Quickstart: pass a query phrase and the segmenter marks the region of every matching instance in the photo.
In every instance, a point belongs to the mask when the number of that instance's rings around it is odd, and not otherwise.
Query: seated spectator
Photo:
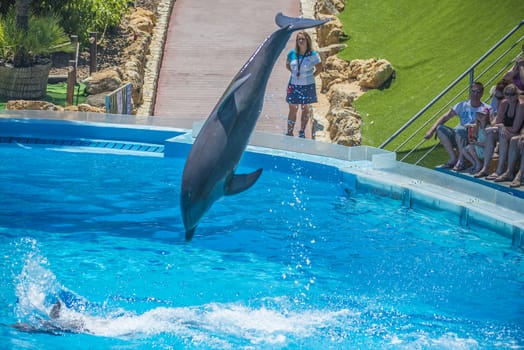
[[[478,177],[482,177],[486,176],[486,180],[493,180],[500,176],[503,171],[506,161],[509,142],[512,137],[518,135],[523,124],[524,118],[517,94],[518,90],[514,84],[510,84],[505,87],[504,92],[505,99],[500,103],[500,107],[495,122],[495,126],[487,129],[487,136],[484,151],[484,163],[482,168],[473,176]],[[499,156],[497,168],[495,172],[488,175],[490,165],[497,140],[499,144]]]
[[[524,43],[522,46],[522,51],[521,55],[517,58],[515,63],[511,70],[504,76],[504,79],[516,85],[519,90],[524,91]]]
[[[496,117],[498,109],[498,107],[500,103],[504,97],[503,91],[505,87],[510,83],[502,78],[490,91],[490,94],[491,100],[490,104],[492,108],[491,120],[489,121],[493,123]]]
[[[484,157],[484,147],[486,136],[486,129],[490,124],[490,111],[486,108],[481,108],[476,113],[476,124],[467,124],[466,128],[468,131],[468,145],[464,149],[464,158],[468,160],[472,165],[468,170],[470,174],[474,174],[480,170],[482,166],[482,160]]]
[[[519,135],[511,138],[510,143],[508,154],[508,165],[506,171],[501,175],[494,180],[496,182],[500,182],[513,180],[510,185],[510,187],[517,187],[521,186],[522,180],[522,176],[524,173],[524,135]],[[520,166],[518,171],[516,175],[514,176],[515,167],[517,162],[520,158]]]
[[[465,169],[464,153],[463,149],[467,141],[467,132],[464,125],[473,123],[478,109],[482,107],[489,109],[491,112],[491,107],[481,101],[484,89],[483,84],[479,82],[474,82],[471,87],[469,100],[460,102],[453,107],[445,114],[438,119],[435,123],[427,132],[423,138],[430,139],[435,133],[450,157],[449,161],[441,167],[452,168],[457,171],[461,171]],[[443,125],[454,116],[458,116],[460,120],[460,124],[454,128]],[[458,154],[455,151],[457,148]]]

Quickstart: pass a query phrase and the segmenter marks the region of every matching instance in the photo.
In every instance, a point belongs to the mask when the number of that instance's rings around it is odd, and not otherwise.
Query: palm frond
[[[44,17],[40,17],[33,15],[30,16],[28,28],[27,32],[22,32],[16,25],[16,15],[14,10],[10,10],[5,16],[0,17],[0,60],[8,61],[13,59],[17,51],[19,52],[21,47],[33,59],[40,56],[45,56],[55,52],[73,50],[65,44],[71,41],[60,25],[58,16],[50,15]]]

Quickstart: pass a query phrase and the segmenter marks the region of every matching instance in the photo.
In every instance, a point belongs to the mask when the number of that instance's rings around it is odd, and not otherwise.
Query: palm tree
[[[23,35],[27,35],[29,28],[30,4],[31,0],[16,0],[15,4],[16,12],[16,27]],[[28,49],[22,45],[18,45],[15,50],[14,59],[14,67],[26,67],[31,65],[30,58],[28,54]]]
[[[59,18],[51,15],[43,17],[32,15],[30,9],[30,0],[16,0],[15,5],[6,15],[0,17],[0,96],[12,98],[39,98],[45,96],[50,65],[50,60],[45,57],[54,52],[71,50],[71,46],[67,46],[70,42],[69,38],[59,24]]]

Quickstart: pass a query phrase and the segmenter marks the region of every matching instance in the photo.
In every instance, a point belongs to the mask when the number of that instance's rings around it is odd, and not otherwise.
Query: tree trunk
[[[30,6],[31,0],[16,0],[15,4],[16,12],[16,27],[22,32],[27,34],[29,24]],[[14,60],[14,67],[27,67],[32,64],[30,56],[27,51],[24,47],[17,47],[13,60]]]
[[[27,32],[28,28],[29,19],[30,11],[30,4],[31,0],[16,0],[15,4],[16,12],[16,24],[17,28],[24,32]]]

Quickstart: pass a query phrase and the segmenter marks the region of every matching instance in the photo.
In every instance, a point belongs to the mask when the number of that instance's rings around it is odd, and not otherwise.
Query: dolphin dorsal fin
[[[229,180],[226,184],[224,190],[224,195],[232,195],[237,194],[246,190],[252,186],[256,182],[260,176],[262,172],[262,167],[254,172],[248,174],[232,175]]]

